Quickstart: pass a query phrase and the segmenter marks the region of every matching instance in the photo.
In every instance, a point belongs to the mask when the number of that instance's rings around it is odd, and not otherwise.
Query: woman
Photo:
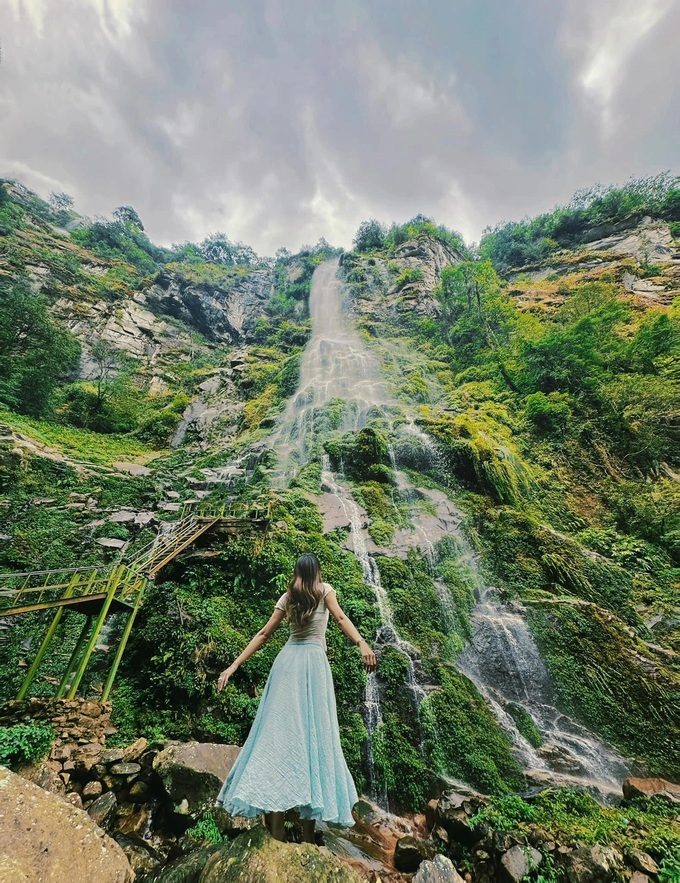
[[[232,664],[219,675],[217,689],[221,691],[240,665],[264,645],[287,616],[290,623],[290,638],[276,658],[268,677],[250,733],[214,804],[234,815],[250,817],[264,814],[271,833],[278,840],[284,840],[284,812],[289,809],[296,809],[303,823],[303,841],[313,843],[316,820],[330,821],[349,828],[355,823],[350,810],[359,798],[341,748],[334,689],[326,652],[325,632],[330,612],[341,629],[360,649],[366,671],[375,671],[375,654],[340,607],[333,587],[321,581],[319,562],[313,554],[298,557],[288,589],[277,601],[272,616]]]

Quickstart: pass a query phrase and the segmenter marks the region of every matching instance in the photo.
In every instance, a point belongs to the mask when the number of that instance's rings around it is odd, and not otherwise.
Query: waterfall
[[[464,517],[443,491],[414,486],[399,466],[400,451],[389,450],[400,497],[409,504],[411,527],[395,529],[392,549],[418,548],[427,560],[441,605],[443,630],[453,634],[457,612],[447,586],[436,576],[436,542],[445,538],[455,539],[457,566],[463,569],[476,588],[478,602],[472,614],[473,640],[457,660],[458,669],[478,687],[512,741],[515,754],[534,781],[578,783],[604,794],[612,791],[629,772],[625,759],[586,730],[583,726],[558,711],[551,680],[520,605],[503,605],[492,587],[486,585],[477,563],[477,556],[460,529]],[[310,295],[312,334],[301,359],[299,388],[288,402],[269,444],[277,451],[282,481],[312,456],[322,454],[316,436],[329,429],[316,421],[324,408],[338,405],[333,430],[356,431],[366,424],[373,408],[380,417],[395,403],[380,372],[378,363],[347,319],[342,284],[337,278],[337,260],[323,262],[314,273]],[[362,515],[348,487],[337,480],[325,459],[321,480],[326,492],[336,497],[348,524],[353,551],[361,567],[366,585],[373,591],[381,622],[376,638],[377,647],[391,646],[408,661],[406,684],[417,716],[427,691],[419,681],[415,663],[420,653],[399,635],[374,555],[376,548],[363,529]],[[387,795],[377,780],[373,759],[373,744],[382,722],[380,683],[375,674],[368,675],[362,711],[368,733],[367,762],[371,796],[386,809]],[[438,461],[437,449],[430,438],[413,422],[402,422],[398,431],[408,457],[425,459],[430,467]],[[540,734],[541,745],[535,746],[525,735],[528,721]],[[398,554],[388,548],[382,554]]]
[[[346,430],[361,428],[371,407],[383,408],[389,400],[387,386],[381,378],[377,360],[369,351],[358,333],[347,321],[341,283],[337,280],[338,260],[329,260],[320,265],[313,275],[309,301],[312,335],[301,357],[299,388],[288,401],[278,428],[272,436],[271,445],[277,452],[280,464],[288,472],[290,463],[300,465],[310,454],[314,438],[314,422],[317,409],[336,401],[343,402],[342,428]]]
[[[527,623],[523,608],[518,604],[509,605],[501,603],[494,588],[482,586],[478,589],[478,603],[472,615],[473,639],[458,660],[458,669],[471,679],[490,704],[499,720],[511,737],[518,757],[530,778],[577,784],[604,795],[620,791],[620,783],[630,772],[626,759],[617,751],[592,735],[584,726],[557,710],[550,675]],[[531,718],[541,735],[543,744],[535,748],[521,733],[511,712],[518,707]]]
[[[406,685],[410,693],[415,712],[418,713],[427,692],[418,682],[413,659],[418,658],[419,652],[400,636],[394,624],[392,611],[387,593],[381,583],[379,568],[374,558],[368,553],[363,533],[361,513],[348,488],[338,484],[330,470],[327,456],[324,457],[322,484],[326,490],[337,498],[349,522],[354,554],[362,569],[364,581],[374,592],[380,616],[381,624],[376,635],[376,644],[384,646],[393,646],[407,661],[407,676]],[[380,687],[375,673],[369,673],[363,702],[364,718],[368,734],[368,764],[370,795],[382,808],[388,810],[387,795],[384,786],[378,787],[373,759],[373,748],[375,735],[382,722],[382,713],[380,703]]]

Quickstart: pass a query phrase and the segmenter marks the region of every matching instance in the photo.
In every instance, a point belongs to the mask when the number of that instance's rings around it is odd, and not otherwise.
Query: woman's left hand
[[[217,683],[217,687],[218,693],[225,687],[229,680],[231,676],[235,673],[235,669],[231,666],[226,669],[220,673]]]

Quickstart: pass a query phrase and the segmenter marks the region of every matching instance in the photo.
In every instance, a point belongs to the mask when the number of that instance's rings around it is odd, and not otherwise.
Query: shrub
[[[568,394],[555,392],[546,395],[542,392],[537,392],[527,396],[525,403],[525,411],[528,418],[539,432],[549,434],[565,433],[572,415]]]
[[[52,727],[45,724],[28,724],[23,723],[0,729],[0,764],[13,768],[41,759],[46,755],[50,748],[55,735]]]

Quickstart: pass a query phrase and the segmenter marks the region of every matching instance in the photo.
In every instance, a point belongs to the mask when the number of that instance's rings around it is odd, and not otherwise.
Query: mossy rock
[[[326,883],[361,883],[361,877],[349,867],[343,864],[329,852],[310,844],[291,844],[275,841],[264,827],[260,826],[241,835],[222,847],[210,857],[200,877],[200,883],[272,883],[288,883],[293,880]]]

